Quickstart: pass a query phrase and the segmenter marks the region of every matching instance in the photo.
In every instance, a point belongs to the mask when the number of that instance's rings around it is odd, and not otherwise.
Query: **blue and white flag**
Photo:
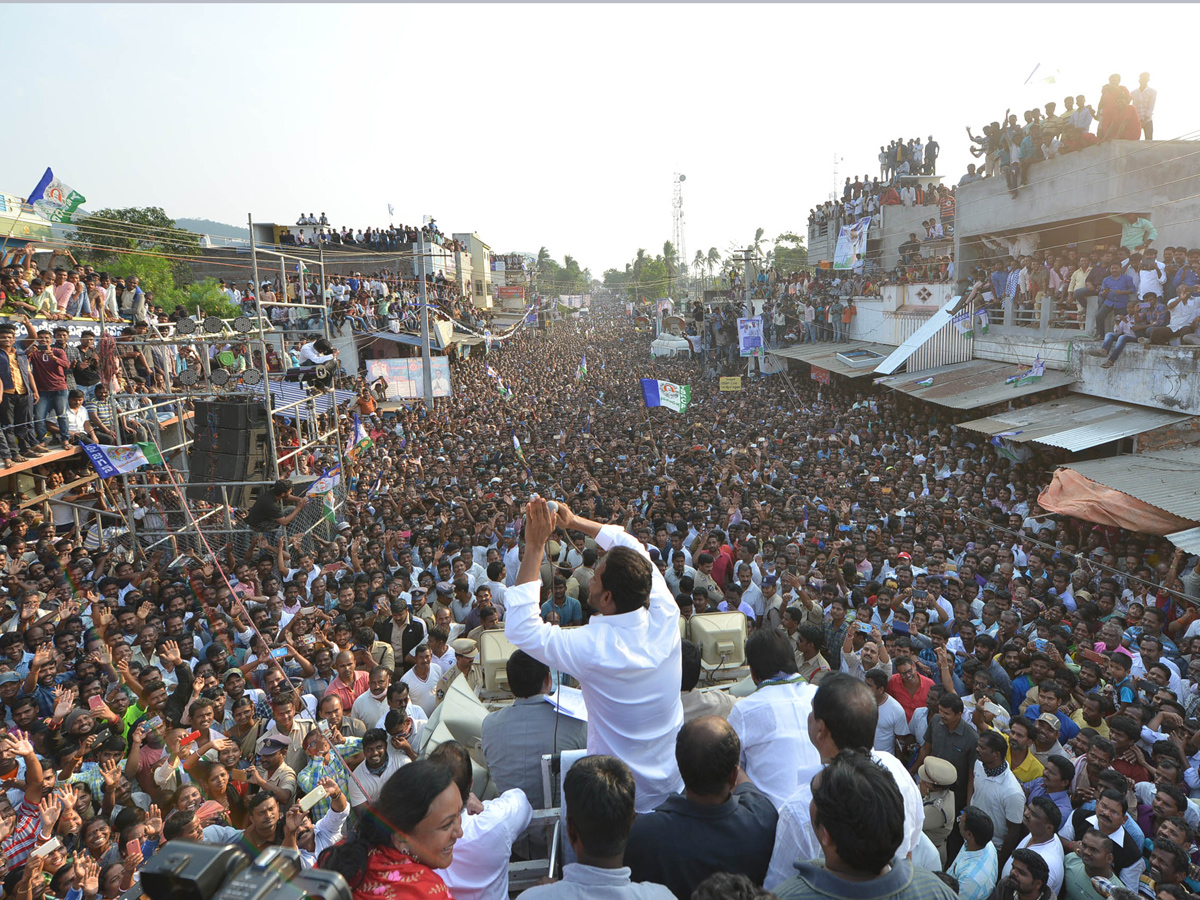
[[[90,444],[80,445],[99,476],[104,479],[134,471],[147,464],[162,464],[163,460],[155,444],[147,442],[121,446]]]
[[[85,197],[55,177],[49,166],[40,180],[28,197],[27,202],[38,216],[48,221],[62,223],[72,222],[76,213],[85,201]]]
[[[665,381],[650,379],[640,379],[645,403],[647,407],[663,406],[678,412],[684,412],[690,403],[691,395],[691,385],[680,385]]]

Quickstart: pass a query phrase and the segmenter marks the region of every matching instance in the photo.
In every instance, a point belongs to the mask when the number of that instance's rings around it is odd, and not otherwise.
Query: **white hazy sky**
[[[326,212],[334,223],[386,226],[389,201],[402,223],[433,213],[444,231],[477,231],[496,251],[548,249],[559,260],[568,252],[595,273],[625,264],[641,246],[656,254],[671,235],[672,173],[685,172],[686,252],[747,242],[761,226],[768,236],[805,227],[808,209],[832,190],[834,156],[841,156],[840,175],[877,173],[878,146],[894,137],[935,136],[943,148],[939,171],[959,176],[970,160],[964,129],[1052,100],[1083,92],[1094,105],[1107,75],[1117,71],[1131,88],[1145,69],[1160,92],[1155,121],[1160,140],[1200,129],[1200,112],[1182,96],[1196,85],[1187,53],[1161,53],[1161,41],[1138,39],[1120,24],[1125,7],[1104,5],[411,5],[6,5],[7,33],[47,36],[59,50],[37,54],[16,90],[30,132],[5,142],[4,190],[24,197],[46,166],[88,198],[87,208],[158,205],[175,217],[291,222],[301,212]],[[1135,17],[1155,32],[1193,33],[1200,16],[1195,5],[1141,5]],[[1061,69],[1057,84],[1022,85],[1039,62],[1036,78]]]

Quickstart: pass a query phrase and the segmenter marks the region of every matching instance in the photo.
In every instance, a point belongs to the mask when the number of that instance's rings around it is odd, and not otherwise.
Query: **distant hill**
[[[178,218],[176,222],[177,226],[191,231],[216,237],[220,237],[249,240],[249,232],[247,228],[227,224],[205,219]]]

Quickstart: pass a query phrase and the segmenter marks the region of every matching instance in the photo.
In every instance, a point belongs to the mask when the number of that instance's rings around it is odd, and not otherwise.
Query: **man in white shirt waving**
[[[514,587],[507,589],[505,633],[511,643],[552,668],[569,673],[579,679],[589,714],[588,755],[613,755],[627,762],[636,781],[636,811],[647,813],[683,787],[674,756],[675,734],[684,722],[680,696],[682,661],[678,606],[643,545],[619,527],[579,518],[560,501],[552,515],[544,499],[535,498],[525,507],[525,550]],[[541,621],[541,569],[546,543],[556,527],[585,533],[606,551],[589,584],[587,602],[595,613],[586,627],[565,630]]]

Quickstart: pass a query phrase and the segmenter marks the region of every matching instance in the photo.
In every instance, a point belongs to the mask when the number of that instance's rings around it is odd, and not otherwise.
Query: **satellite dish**
[[[682,182],[686,181],[686,175],[680,174],[678,177],[679,181]]]

